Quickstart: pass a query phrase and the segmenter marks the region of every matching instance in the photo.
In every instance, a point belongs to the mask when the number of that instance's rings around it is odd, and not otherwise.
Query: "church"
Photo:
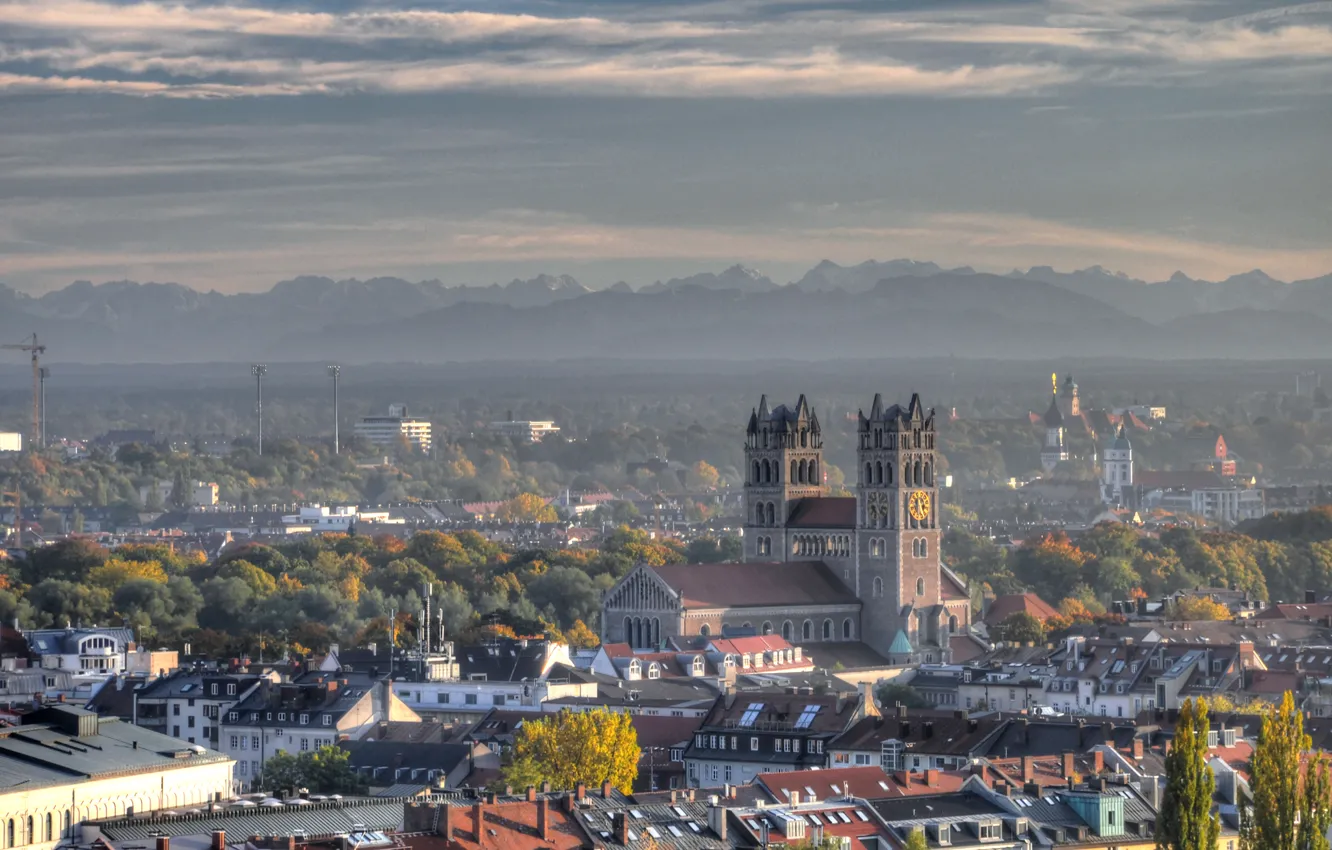
[[[796,645],[858,642],[895,664],[950,661],[952,639],[966,634],[970,623],[970,597],[965,582],[941,564],[935,418],[914,393],[908,405],[885,405],[877,394],[867,414],[861,410],[856,431],[857,477],[854,496],[830,496],[824,482],[823,437],[818,417],[803,395],[795,404],[770,407],[765,395],[753,409],[745,433],[744,562],[703,565],[637,566],[605,594],[602,615],[602,641],[627,643],[637,648],[660,648],[672,641],[681,646],[699,637],[748,634],[778,634]]]

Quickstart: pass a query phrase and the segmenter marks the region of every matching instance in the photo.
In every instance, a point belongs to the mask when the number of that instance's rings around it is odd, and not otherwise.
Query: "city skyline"
[[[1326,233],[1332,180],[1320,147],[1329,130],[1332,30],[1329,6],[1154,1],[909,4],[735,2],[492,4],[483,11],[445,3],[358,2],[171,5],[100,0],[14,0],[0,5],[0,116],[6,209],[0,216],[0,281],[26,291],[43,292],[79,279],[176,281],[199,289],[254,290],[302,273],[339,277],[387,275],[475,284],[545,272],[568,273],[597,288],[624,278],[638,284],[742,262],[783,282],[824,257],[844,264],[903,256],[997,271],[1043,263],[1067,270],[1097,264],[1155,281],[1178,270],[1212,280],[1258,267],[1283,280],[1316,277],[1332,268]]]

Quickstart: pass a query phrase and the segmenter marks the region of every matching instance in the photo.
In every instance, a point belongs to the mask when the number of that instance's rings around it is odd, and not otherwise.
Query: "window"
[[[231,723],[237,721],[238,717],[238,713],[233,711],[228,713],[228,719]]]
[[[300,738],[300,751],[308,751],[309,747],[309,739],[304,737]]]
[[[212,683],[210,687],[210,695],[214,696],[218,695],[219,687],[217,683]]]
[[[464,702],[467,705],[476,705],[478,701],[478,694],[470,693],[465,695]]]
[[[812,640],[813,628],[812,621],[806,620],[802,625],[802,638],[807,641]]]
[[[187,728],[195,728],[196,722],[196,717],[192,715],[187,718]]]
[[[251,738],[252,749],[256,750],[260,749],[260,737],[256,735]]]
[[[180,732],[180,726],[175,724],[172,728],[172,737],[179,738],[181,737]]]
[[[233,683],[228,683],[226,691],[227,695],[234,696],[236,693],[236,685]]]
[[[324,726],[328,726],[332,725],[332,716],[328,714],[322,714],[322,723]]]
[[[729,783],[732,779],[732,766],[728,764],[724,768],[724,780]]]
[[[848,618],[843,621],[842,628],[842,639],[846,641],[852,640],[853,636],[853,628],[852,621]]]
[[[833,632],[833,624],[831,619],[825,619],[822,630],[823,640],[831,640]]]
[[[172,712],[173,716],[179,716],[181,712],[181,707],[179,702],[173,702],[172,707]]]
[[[759,738],[751,736],[750,741],[750,751],[758,751],[759,747]]]
[[[238,764],[239,773],[242,775],[248,775],[248,762],[244,761],[240,761]]]
[[[924,577],[917,578],[916,587],[916,596],[925,596],[925,581]]]

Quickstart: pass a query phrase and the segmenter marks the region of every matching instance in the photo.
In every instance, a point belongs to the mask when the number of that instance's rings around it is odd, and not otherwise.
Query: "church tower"
[[[1104,452],[1102,476],[1102,487],[1103,501],[1112,505],[1124,505],[1125,495],[1133,483],[1133,469],[1132,448],[1123,424],[1121,424],[1114,441]]]
[[[746,560],[784,560],[789,547],[785,538],[785,527],[792,501],[802,498],[827,495],[823,480],[822,440],[819,419],[802,394],[794,407],[780,405],[770,410],[765,394],[751,414],[746,435],[745,523],[744,546]]]
[[[1059,397],[1057,393],[1052,395],[1051,403],[1044,417],[1046,432],[1045,440],[1040,457],[1042,467],[1047,474],[1053,472],[1058,464],[1069,459],[1069,455],[1065,441],[1064,418],[1059,405]]]
[[[856,591],[865,604],[861,631],[866,642],[889,655],[907,655],[900,650],[909,643],[911,656],[922,656],[922,646],[944,644],[938,625],[943,598],[937,497],[935,412],[925,410],[916,393],[907,406],[883,406],[881,396],[876,395],[869,414],[860,413],[858,433],[857,539],[858,555]]]
[[[1063,387],[1058,391],[1058,405],[1061,413],[1066,420],[1080,418],[1082,414],[1080,404],[1079,389],[1071,374],[1065,376]]]

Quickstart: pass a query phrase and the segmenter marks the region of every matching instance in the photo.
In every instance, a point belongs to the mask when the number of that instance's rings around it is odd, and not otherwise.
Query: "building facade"
[[[432,444],[432,427],[429,421],[409,417],[407,405],[393,404],[389,406],[388,416],[366,416],[354,425],[355,435],[374,445],[394,446],[404,442],[408,445],[425,453],[430,451]]]
[[[824,483],[823,438],[818,417],[803,395],[794,406],[769,407],[765,395],[751,414],[745,437],[745,563],[700,566],[638,567],[607,593],[603,606],[603,639],[642,648],[659,646],[665,638],[741,634],[779,634],[796,645],[820,641],[861,641],[896,663],[948,660],[950,638],[968,629],[971,603],[964,583],[941,565],[935,417],[914,393],[908,405],[885,406],[877,394],[868,413],[859,413],[857,429],[857,479],[854,496],[830,497]]]

